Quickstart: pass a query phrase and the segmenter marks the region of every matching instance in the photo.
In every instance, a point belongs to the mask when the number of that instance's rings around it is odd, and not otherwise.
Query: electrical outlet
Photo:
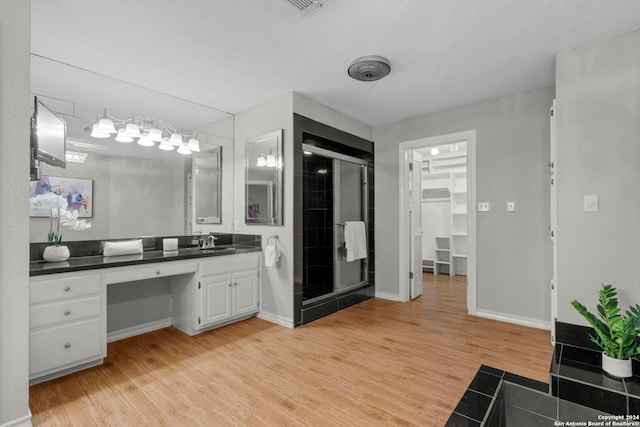
[[[488,202],[478,202],[478,211],[481,212],[486,212],[490,211],[490,203]]]
[[[514,212],[515,210],[515,202],[513,201],[509,201],[506,203],[507,207],[507,211],[510,212]]]

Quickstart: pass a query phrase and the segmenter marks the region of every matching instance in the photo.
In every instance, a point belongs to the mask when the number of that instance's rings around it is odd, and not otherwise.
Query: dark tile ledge
[[[501,370],[484,365],[482,365],[469,385],[450,417],[445,426],[447,427],[470,426],[480,426],[489,425],[487,422],[492,409],[498,398],[502,386],[505,381],[512,384],[516,384],[538,393],[543,394],[548,394],[549,385],[544,383]]]
[[[66,261],[58,263],[50,263],[42,260],[42,251],[51,243],[31,243],[29,272],[30,276],[88,270],[111,267],[181,260],[261,251],[261,236],[257,235],[225,234],[214,233],[218,238],[215,249],[198,250],[191,245],[192,236],[167,236],[143,239],[144,250],[142,254],[107,257],[102,257],[102,248],[105,241],[133,240],[131,239],[117,239],[82,241],[66,242],[65,245],[69,247],[71,257]],[[168,253],[162,251],[162,239],[171,237],[178,238],[179,252]]]
[[[601,368],[602,351],[575,346],[568,344],[559,343],[555,345],[553,357],[550,369],[551,391],[552,395],[559,398],[615,415],[640,415],[640,379],[637,360],[633,361],[634,374],[631,378],[621,379],[606,374]]]

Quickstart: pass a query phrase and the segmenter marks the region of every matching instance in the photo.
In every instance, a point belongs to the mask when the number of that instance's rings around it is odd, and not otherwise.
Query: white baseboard
[[[551,322],[519,316],[478,309],[476,313],[477,316],[480,317],[512,323],[546,330],[551,330]]]
[[[266,312],[262,311],[257,314],[258,319],[259,318],[279,325],[285,327],[292,329],[294,328],[294,323],[290,320],[280,316]]]
[[[29,410],[27,415],[24,416],[0,425],[0,427],[32,427],[32,420],[31,422],[32,416],[30,410]]]
[[[156,330],[165,328],[171,326],[171,317],[157,321],[150,322],[132,327],[114,331],[107,333],[107,342],[111,342],[130,337],[142,334]]]
[[[378,291],[376,290],[375,294],[375,298],[377,298],[394,301],[400,302],[404,302],[400,297],[400,296],[401,295],[384,292]]]

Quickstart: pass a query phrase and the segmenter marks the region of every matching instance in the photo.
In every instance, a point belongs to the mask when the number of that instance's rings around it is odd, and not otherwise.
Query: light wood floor
[[[35,426],[253,426],[366,426],[391,425],[443,426],[481,363],[546,382],[552,350],[549,332],[466,315],[464,277],[425,274],[425,292],[420,298],[406,304],[377,299],[372,299],[305,326],[292,330],[255,318],[190,338],[172,327],[109,344],[105,365],[30,387],[30,405]]]

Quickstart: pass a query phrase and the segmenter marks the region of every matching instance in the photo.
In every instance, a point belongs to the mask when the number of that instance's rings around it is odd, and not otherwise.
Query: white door
[[[211,276],[204,278],[199,282],[200,300],[200,312],[197,320],[198,322],[197,328],[202,328],[226,319],[231,316],[231,297],[230,292],[232,283],[230,274],[216,276]]]
[[[550,284],[551,304],[551,341],[555,344],[555,321],[557,317],[557,262],[556,220],[556,193],[557,183],[555,159],[556,146],[555,129],[556,104],[554,99],[550,112],[550,159],[549,163],[550,171],[550,205],[551,209],[550,216],[550,224],[549,229],[552,242],[552,267],[553,271]]]
[[[259,299],[258,292],[258,272],[254,270],[232,274],[232,314],[233,316],[252,313],[258,311],[258,303]]]
[[[413,299],[419,296],[423,293],[422,256],[422,203],[421,199],[422,187],[422,165],[421,156],[414,151],[408,157],[411,165],[408,169],[410,175],[409,179],[410,221],[410,275],[410,298]]]

